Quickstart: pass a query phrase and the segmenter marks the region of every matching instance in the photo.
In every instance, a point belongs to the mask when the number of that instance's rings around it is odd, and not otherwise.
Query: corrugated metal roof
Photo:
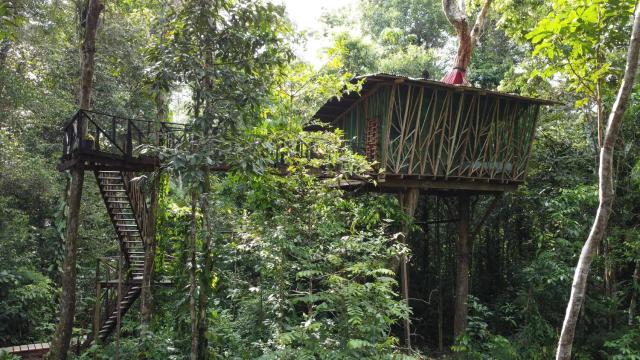
[[[515,94],[506,93],[465,86],[448,84],[438,81],[394,75],[382,73],[366,75],[356,77],[351,80],[353,84],[364,79],[360,94],[353,92],[344,95],[340,98],[335,97],[327,101],[316,113],[313,117],[325,121],[332,121],[358,101],[361,97],[374,90],[379,86],[387,84],[400,83],[439,89],[445,90],[452,89],[458,92],[470,93],[474,93],[482,95],[514,99],[526,102],[544,105],[557,105],[562,103],[549,100],[527,97]]]

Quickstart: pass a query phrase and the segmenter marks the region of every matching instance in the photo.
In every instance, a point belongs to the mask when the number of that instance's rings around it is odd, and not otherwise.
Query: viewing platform
[[[158,145],[168,147],[173,147],[182,142],[185,135],[184,128],[182,124],[126,118],[94,111],[84,110],[79,110],[63,126],[63,154],[58,169],[62,171],[78,166],[88,170],[145,171],[152,171],[160,165],[157,157],[144,155],[144,145]]]

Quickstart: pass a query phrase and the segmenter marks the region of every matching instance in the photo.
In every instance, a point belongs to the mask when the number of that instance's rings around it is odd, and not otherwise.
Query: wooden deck
[[[8,347],[0,348],[0,355],[5,353],[18,356],[26,360],[36,360],[43,359],[45,354],[49,351],[50,343],[34,343],[36,344],[18,345]]]
[[[77,149],[61,160],[58,166],[58,171],[64,171],[75,167],[79,167],[85,170],[96,171],[108,171],[147,172],[154,171],[160,164],[158,158],[149,156],[129,157],[125,155],[117,155],[95,150],[85,150]]]

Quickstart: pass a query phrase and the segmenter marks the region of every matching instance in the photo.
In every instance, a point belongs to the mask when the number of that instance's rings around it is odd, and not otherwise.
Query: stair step
[[[128,204],[130,202],[126,201],[113,201],[107,200],[107,202],[111,204],[120,203],[124,203]]]
[[[121,180],[122,182],[122,177],[118,176],[118,174],[100,174],[99,173],[98,178],[102,180],[103,179],[109,180],[114,179]]]

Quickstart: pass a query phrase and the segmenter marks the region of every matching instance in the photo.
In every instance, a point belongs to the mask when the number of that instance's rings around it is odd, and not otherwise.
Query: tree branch
[[[578,263],[576,267],[569,300],[556,353],[556,360],[570,360],[576,325],[580,312],[585,300],[587,281],[592,261],[598,248],[604,237],[609,217],[611,213],[614,199],[613,172],[613,157],[616,141],[635,81],[640,51],[640,7],[636,6],[633,26],[624,76],[615,101],[608,119],[603,144],[600,150],[599,179],[599,206],[589,235],[582,249]]]
[[[492,2],[492,0],[485,0],[485,1],[479,13],[471,32],[472,46],[475,46],[482,32],[487,15]]]
[[[451,25],[459,32],[462,31],[468,31],[468,26],[466,13],[463,8],[461,8],[457,0],[443,0],[443,9],[446,16]],[[464,4],[461,5],[464,6]]]

